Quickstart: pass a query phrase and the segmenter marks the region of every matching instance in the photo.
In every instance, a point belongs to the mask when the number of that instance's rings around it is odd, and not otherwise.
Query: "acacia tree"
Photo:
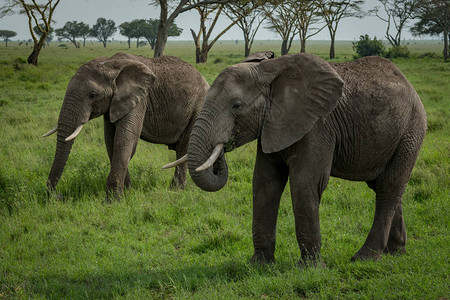
[[[380,10],[380,6],[376,7],[372,10],[370,12],[375,14],[379,19],[387,23],[386,34],[385,36],[392,46],[400,46],[401,42],[401,37],[402,31],[406,25],[408,20],[414,18],[414,13],[417,6],[418,0],[377,0],[382,4],[384,12],[386,16],[381,15]],[[393,31],[395,33],[390,33]]]
[[[152,19],[152,18],[148,20],[145,20],[145,22],[141,24],[141,29],[140,27],[139,31],[141,34],[141,36],[145,38],[148,42],[151,47],[153,51],[156,44],[159,23],[159,19]],[[172,23],[169,29],[168,36],[178,36],[182,33],[182,29],[178,27],[175,23]]]
[[[301,48],[300,52],[306,52],[306,40],[319,33],[326,25],[319,27],[312,27],[313,24],[320,23],[321,19],[319,15],[320,9],[320,0],[300,0],[292,2],[292,8],[294,13],[297,17],[296,22],[300,38]]]
[[[30,0],[31,1],[23,0],[3,0],[7,3],[0,7],[0,17],[16,13],[18,13],[26,15],[28,19],[28,27],[34,43],[32,52],[27,59],[28,64],[37,65],[39,54],[46,41],[48,35],[51,29],[51,25],[54,11],[61,0],[48,0],[44,1]],[[36,34],[33,29],[33,24],[38,27],[38,29],[41,35]],[[45,26],[41,26],[42,23]]]
[[[287,0],[282,1],[272,1],[267,5],[264,6],[265,14],[270,24],[267,28],[279,34],[282,39],[281,51],[281,55],[287,55],[292,45],[293,38],[298,34],[298,30],[296,26],[296,22],[297,16],[292,8],[292,4],[297,1]]]
[[[63,27],[55,30],[56,35],[62,38],[64,38],[68,40],[74,44],[76,48],[80,48],[80,43],[76,41],[77,38],[84,37],[82,36],[88,32],[89,32],[89,25],[85,24],[84,22],[72,21],[67,21]]]
[[[361,18],[363,14],[360,7],[364,2],[364,0],[321,0],[319,3],[320,11],[320,15],[324,18],[325,22],[330,34],[331,41],[329,55],[330,59],[335,59],[335,39],[339,23],[342,19],[350,17],[356,17]]]
[[[91,36],[96,38],[101,42],[103,43],[104,48],[106,48],[106,45],[109,37],[110,38],[117,30],[117,29],[113,20],[107,20],[104,18],[98,18],[96,23],[92,28],[90,32]]]
[[[7,47],[8,41],[10,38],[16,36],[17,34],[16,32],[8,30],[0,30],[0,38],[3,38],[6,44],[6,48]]]
[[[191,0],[191,4],[197,4],[196,9],[200,16],[200,28],[197,34],[193,29],[190,29],[194,42],[196,49],[196,63],[205,63],[207,60],[209,51],[221,36],[233,26],[237,23],[239,19],[235,20],[219,33],[214,39],[210,41],[211,35],[214,28],[224,8],[224,4],[207,4],[199,5],[200,1],[196,0]],[[209,29],[206,28],[206,22],[210,15],[213,15],[212,20],[209,26]]]
[[[194,4],[189,3],[189,0],[181,0],[177,1],[171,0],[152,0],[151,3],[152,5],[160,7],[160,17],[159,21],[157,38],[154,51],[154,57],[162,56],[164,53],[165,47],[169,33],[170,28],[176,18],[180,14],[190,10],[200,5],[217,3],[218,4],[225,4],[231,1],[229,0],[209,0],[199,1]],[[169,7],[169,2],[179,2],[172,8]]]
[[[133,29],[131,25],[130,27],[130,22],[125,22],[121,24],[120,23],[119,28],[118,26],[120,34],[128,38],[127,42],[130,49],[131,47],[131,39],[133,36]]]
[[[444,60],[447,61],[449,57],[450,22],[450,5],[449,1],[435,0],[420,0],[416,9],[416,16],[419,20],[411,29],[414,35],[423,35],[427,34],[432,35],[438,35],[443,34],[444,44],[443,54],[444,56]]]
[[[261,25],[266,18],[264,11],[261,7],[268,1],[250,0],[252,1],[244,0],[239,1],[232,1],[224,7],[227,9],[225,11],[226,15],[233,21],[238,20],[236,24],[243,32],[244,40],[244,49],[245,57],[249,56],[251,51],[255,36]]]

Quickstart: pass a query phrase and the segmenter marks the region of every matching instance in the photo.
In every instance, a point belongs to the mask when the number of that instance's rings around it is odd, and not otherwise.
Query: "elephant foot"
[[[119,202],[122,196],[122,194],[123,193],[112,190],[107,189],[106,194],[105,201],[107,204],[111,204],[113,202]]]
[[[255,251],[254,255],[253,256],[250,261],[251,264],[258,265],[263,265],[271,263],[275,263],[275,258],[273,254],[271,255],[266,254],[266,255],[261,251]]]
[[[388,246],[388,247],[385,248],[383,252],[386,254],[389,254],[395,256],[399,256],[405,254],[406,254],[406,248],[403,246],[399,247],[395,247],[393,248]]]
[[[383,251],[376,251],[368,248],[362,247],[351,259],[351,261],[355,261],[362,260],[360,261],[367,260],[377,260],[381,258],[382,256]]]
[[[184,182],[176,179],[177,178],[173,178],[170,185],[170,189],[173,190],[183,190],[185,186],[185,180]]]

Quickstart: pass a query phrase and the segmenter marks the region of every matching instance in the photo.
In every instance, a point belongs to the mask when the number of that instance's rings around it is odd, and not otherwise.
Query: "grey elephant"
[[[189,171],[192,179],[202,190],[217,191],[225,185],[229,173],[223,153],[257,139],[257,153],[253,179],[253,223],[252,227],[254,252],[251,262],[264,263],[274,261],[276,226],[280,198],[289,177],[295,222],[296,237],[301,252],[300,265],[321,263],[320,256],[321,241],[319,221],[319,203],[330,176],[356,181],[365,181],[376,194],[376,205],[374,221],[365,243],[352,259],[377,259],[384,253],[404,253],[407,236],[402,211],[402,197],[426,132],[426,115],[422,102],[412,86],[393,63],[380,57],[368,57],[345,63],[328,63],[312,54],[295,54],[272,59],[263,59],[271,55],[258,55],[261,61],[256,63],[254,55],[245,62],[226,68],[217,78],[208,91],[204,105],[194,125],[189,143],[187,158]]]
[[[103,57],[95,59],[83,65],[69,82],[59,116],[57,126],[43,136],[47,136],[57,131],[57,143],[55,156],[47,183],[48,189],[54,190],[61,176],[75,138],[89,120],[104,115],[104,136],[111,167],[106,186],[108,198],[121,196],[124,188],[130,186],[130,177],[127,165],[135,152],[139,138],[152,143],[165,144],[175,152],[178,159],[186,153],[189,136],[196,117],[201,107],[209,85],[199,72],[194,67],[178,58],[169,56],[150,58],[122,53],[118,53],[109,58]],[[186,179],[187,167],[184,163],[176,168],[172,186],[184,187]]]

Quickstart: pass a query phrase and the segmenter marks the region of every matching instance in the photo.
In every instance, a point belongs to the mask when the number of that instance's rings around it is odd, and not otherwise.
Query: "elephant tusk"
[[[199,172],[207,169],[212,166],[219,156],[222,151],[224,147],[224,144],[222,143],[218,144],[217,144],[215,148],[213,150],[211,155],[205,163],[199,167],[194,170],[198,172]]]
[[[71,135],[64,140],[66,141],[70,141],[72,140],[79,134],[83,127],[83,124],[79,125]]]
[[[179,159],[175,161],[170,163],[163,166],[162,169],[167,169],[175,167],[179,165],[180,165],[188,160],[188,158],[187,154],[183,156]]]
[[[57,126],[56,126],[53,128],[48,132],[43,135],[42,134],[42,138],[47,137],[53,134],[57,131]]]

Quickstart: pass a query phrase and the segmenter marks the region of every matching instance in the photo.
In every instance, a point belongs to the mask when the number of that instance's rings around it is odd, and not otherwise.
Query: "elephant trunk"
[[[67,100],[65,99],[59,115],[57,130],[57,142],[55,155],[49,176],[47,182],[47,188],[50,190],[54,190],[62,174],[72,147],[76,135],[81,130],[80,125],[84,124],[89,120],[90,110],[85,108],[82,105],[76,104],[80,102]]]
[[[188,147],[188,168],[191,177],[197,186],[206,191],[212,192],[220,190],[226,183],[228,178],[228,167],[226,163],[223,150],[221,152],[219,156],[212,166],[204,170],[196,171],[197,168],[201,166],[207,161],[216,145],[210,138],[212,135],[206,133],[214,131],[208,129],[207,122],[202,118],[198,118],[193,128]]]
[[[47,183],[47,188],[50,190],[54,190],[62,174],[74,141],[75,140],[67,141],[64,140],[71,134],[70,130],[65,131],[59,123],[58,130],[57,143],[55,155]]]

